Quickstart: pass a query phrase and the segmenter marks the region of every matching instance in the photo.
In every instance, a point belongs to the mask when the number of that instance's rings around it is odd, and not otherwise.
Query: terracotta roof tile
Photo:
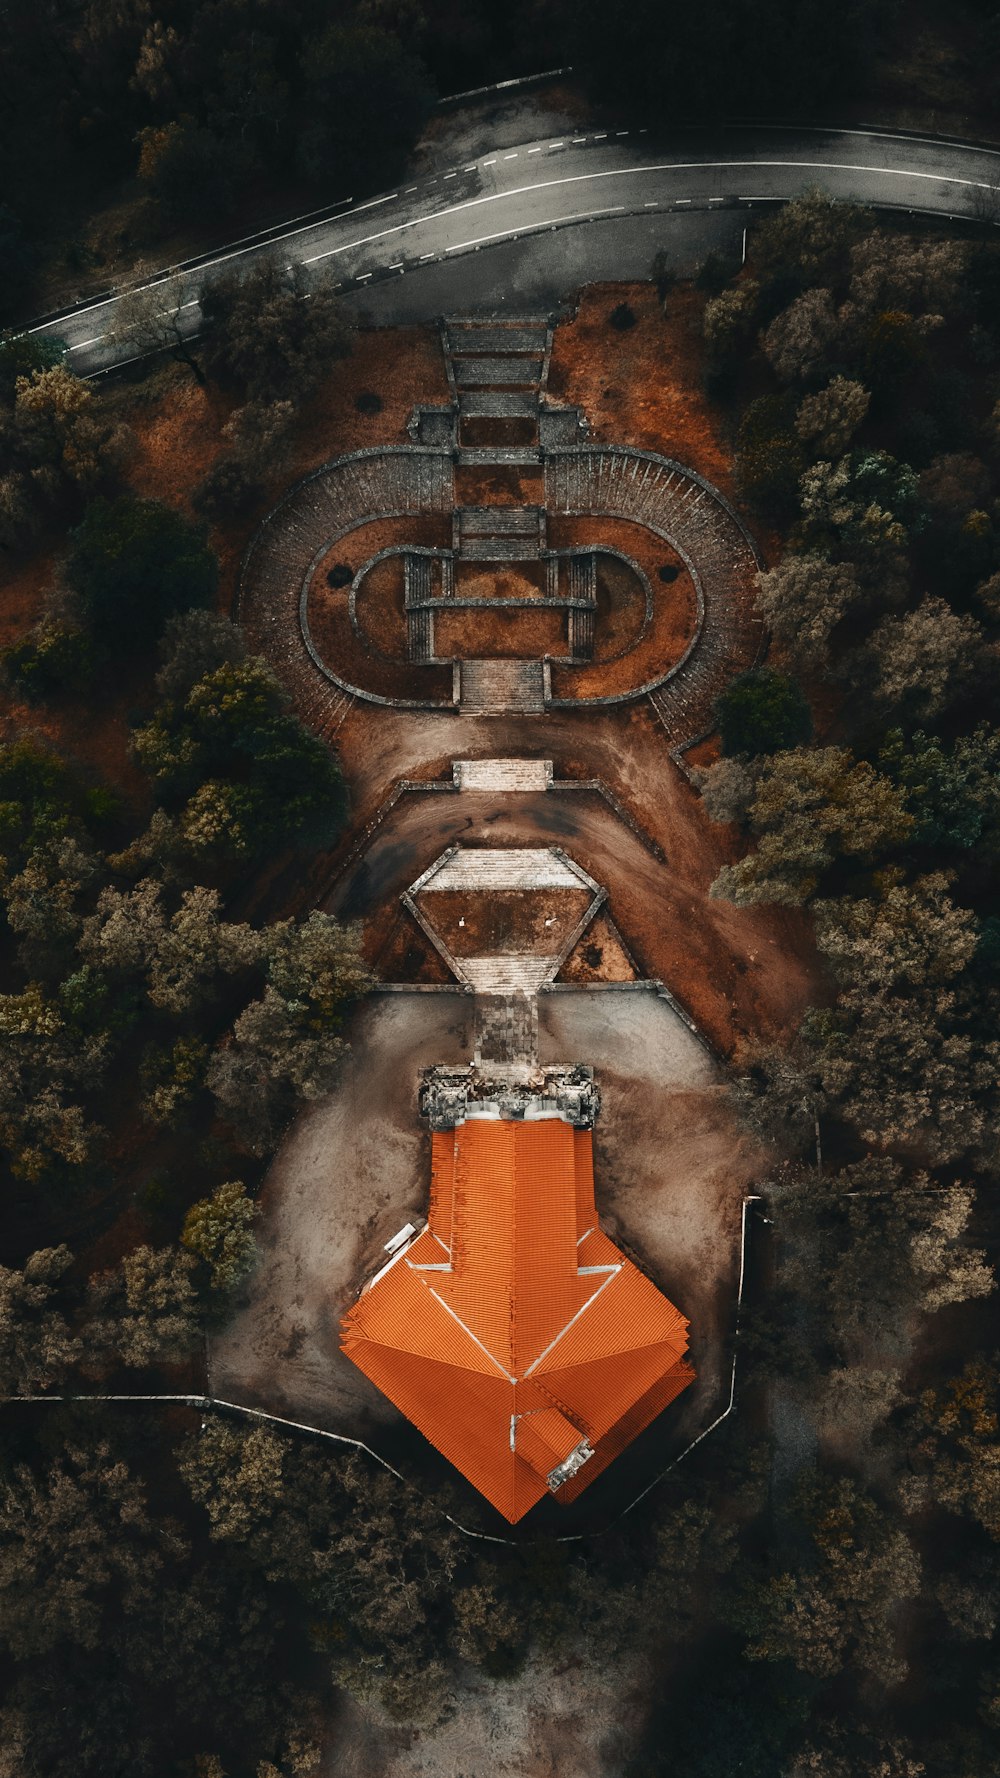
[[[429,1227],[359,1300],[343,1321],[344,1351],[509,1520],[516,1520],[546,1493],[546,1477],[586,1436],[596,1453],[556,1497],[574,1496],[695,1374],[684,1359],[688,1322],[596,1227],[591,1133],[556,1119],[518,1122],[474,1117],[452,1131],[433,1133]]]

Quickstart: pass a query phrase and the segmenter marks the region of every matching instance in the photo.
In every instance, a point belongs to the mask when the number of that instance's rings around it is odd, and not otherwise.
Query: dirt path
[[[547,719],[519,726],[548,740],[559,762],[562,742],[573,747],[572,763],[578,770],[588,728],[595,730],[586,763],[596,767],[667,854],[657,859],[598,794],[580,790],[499,796],[475,792],[406,794],[360,860],[344,876],[325,905],[347,917],[367,916],[381,932],[401,893],[448,844],[562,844],[610,894],[610,912],[644,975],[664,980],[720,1051],[727,1055],[741,1035],[779,1030],[798,1018],[816,990],[812,949],[802,917],[777,909],[739,910],[708,897],[708,887],[721,865],[736,854],[731,832],[709,823],[696,796],[672,764],[652,725],[618,717]],[[493,718],[489,736],[496,751],[538,756],[540,751],[515,724]],[[471,756],[482,755],[485,724],[455,718],[444,725],[458,758],[466,741]],[[450,760],[435,763],[450,778]]]

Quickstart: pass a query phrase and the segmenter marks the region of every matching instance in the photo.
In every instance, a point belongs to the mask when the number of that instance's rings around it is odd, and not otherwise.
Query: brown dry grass
[[[680,285],[669,295],[665,313],[651,284],[621,283],[585,287],[580,293],[576,318],[556,328],[548,386],[551,397],[583,408],[590,421],[591,435],[597,442],[628,443],[665,454],[698,471],[733,497],[731,454],[722,419],[707,403],[702,386],[703,353],[700,331],[701,298],[691,285]],[[627,302],[636,316],[636,326],[620,333],[609,325],[608,315],[619,302]]]

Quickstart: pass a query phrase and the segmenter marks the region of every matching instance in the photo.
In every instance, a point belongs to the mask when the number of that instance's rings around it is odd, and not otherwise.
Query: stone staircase
[[[530,1071],[535,1066],[537,1054],[538,1018],[537,997],[514,989],[510,993],[477,995],[475,1006],[474,1060],[478,1066],[488,1066],[493,1070]]]
[[[458,960],[458,966],[465,979],[479,995],[513,994],[536,995],[551,974],[554,966],[553,958],[519,953],[506,954],[496,953],[481,957],[463,957]]]
[[[543,662],[523,659],[463,660],[460,669],[460,708],[463,713],[479,715],[521,714],[543,714],[545,709],[545,690]]]
[[[434,659],[434,610],[423,607],[407,611],[407,642],[409,659],[418,664],[430,662]]]
[[[545,514],[543,508],[535,506],[495,506],[456,508],[453,521],[453,546],[459,559],[477,562],[505,562],[523,560],[538,560],[545,543]]]
[[[546,791],[551,784],[553,772],[552,760],[521,758],[487,758],[475,760],[458,760],[453,762],[453,780],[459,791],[524,792]]]
[[[456,411],[459,463],[538,465],[541,461],[539,425],[542,397],[547,380],[552,334],[547,317],[523,316],[519,317],[449,317],[442,324],[442,347]],[[501,435],[495,443],[471,443],[467,436],[470,421],[496,421]],[[501,429],[506,422],[530,423],[531,435],[525,442],[504,442]]]

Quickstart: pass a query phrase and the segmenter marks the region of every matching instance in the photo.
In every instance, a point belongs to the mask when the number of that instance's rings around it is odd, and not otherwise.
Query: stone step
[[[543,365],[540,359],[513,356],[512,357],[455,358],[452,362],[456,384],[462,387],[504,386],[523,387],[540,383]]]
[[[567,860],[552,848],[536,848],[479,846],[475,847],[459,847],[420,883],[417,891],[422,897],[440,891],[474,892],[551,889],[580,889],[590,881],[571,867]]]
[[[492,954],[478,958],[464,957],[456,960],[457,967],[476,992],[483,995],[536,994],[548,978],[554,966],[555,959],[521,954]]]
[[[462,537],[530,536],[537,539],[543,519],[543,509],[536,506],[505,506],[494,505],[460,507],[455,511]]]
[[[498,446],[472,447],[462,446],[459,450],[457,461],[459,467],[518,466],[541,466],[543,459],[541,450],[535,446],[506,447]]]
[[[551,782],[553,769],[551,760],[511,758],[453,761],[453,779],[459,791],[535,792],[546,790]]]
[[[581,410],[572,408],[563,410],[541,409],[539,413],[539,430],[540,442],[545,446],[576,446],[587,434],[588,427]]]
[[[589,660],[593,654],[594,634],[594,610],[571,607],[568,612],[568,647],[571,658],[577,661]]]
[[[465,661],[461,665],[461,691],[460,704],[463,711],[496,714],[512,712],[532,714],[545,712],[543,663],[535,661],[494,659]]]
[[[503,390],[468,391],[459,391],[459,412],[462,419],[485,418],[512,419],[527,419],[538,421],[538,397],[533,391]]]
[[[425,602],[433,596],[433,558],[421,554],[409,553],[404,556],[404,603],[407,607]]]
[[[494,537],[482,537],[462,538],[460,545],[460,556],[463,560],[481,562],[502,562],[537,560],[540,552],[540,543],[537,536],[532,539],[525,537],[502,538]]]
[[[425,607],[407,611],[407,634],[409,659],[415,663],[425,663],[434,657],[434,631],[433,612]]]
[[[528,354],[541,357],[545,351],[548,335],[547,323],[501,325],[491,322],[464,322],[445,322],[445,342],[449,355],[500,354]]]
[[[537,1057],[538,1021],[538,1003],[535,994],[516,991],[502,995],[493,993],[476,995],[474,1054],[477,1063],[505,1069],[531,1068]]]
[[[574,555],[569,558],[568,587],[569,597],[586,601],[592,604],[596,601],[596,557],[591,553],[583,555]]]

